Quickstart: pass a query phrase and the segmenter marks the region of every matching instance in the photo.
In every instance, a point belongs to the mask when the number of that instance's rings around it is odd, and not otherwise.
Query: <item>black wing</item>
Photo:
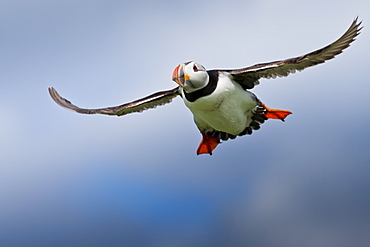
[[[57,104],[65,108],[79,113],[88,114],[101,114],[122,116],[123,115],[135,112],[141,112],[147,109],[154,108],[158,106],[166,104],[171,102],[173,98],[179,95],[179,87],[170,90],[158,92],[152,94],[148,96],[138,100],[117,106],[97,109],[86,109],[73,105],[70,101],[66,99],[61,97],[53,87],[48,88],[50,95]]]
[[[358,18],[356,18],[346,32],[336,41],[325,47],[302,56],[292,58],[284,60],[258,64],[246,68],[231,70],[221,70],[229,73],[233,76],[234,80],[241,84],[244,89],[250,89],[259,83],[259,78],[270,78],[283,77],[287,76],[291,73],[302,70],[308,67],[323,63],[327,60],[331,59],[342,52],[345,48],[349,47],[350,43],[354,41],[356,36],[360,33],[361,28],[360,26],[362,22],[357,23]]]

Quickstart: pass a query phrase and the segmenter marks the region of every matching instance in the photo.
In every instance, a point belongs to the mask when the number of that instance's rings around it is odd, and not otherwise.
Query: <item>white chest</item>
[[[236,135],[242,131],[250,124],[252,115],[257,105],[256,97],[250,92],[246,91],[237,83],[233,81],[225,74],[220,73],[219,81],[215,90],[212,94],[200,98],[193,102],[189,102],[183,95],[184,103],[190,110],[193,113],[195,122],[200,130],[217,130]]]

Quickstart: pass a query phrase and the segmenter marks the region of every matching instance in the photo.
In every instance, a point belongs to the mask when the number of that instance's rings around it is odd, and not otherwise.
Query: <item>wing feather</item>
[[[258,64],[246,68],[231,70],[221,70],[229,73],[233,76],[234,80],[241,84],[246,89],[250,89],[259,83],[259,78],[267,78],[265,79],[280,77],[284,77],[301,70],[324,62],[333,58],[337,55],[343,52],[343,50],[350,46],[350,45],[360,33],[361,28],[360,26],[362,22],[358,22],[358,16],[345,33],[336,41],[322,48],[304,55],[284,60]]]
[[[179,87],[165,91],[156,92],[146,97],[127,103],[118,106],[110,107],[95,109],[89,109],[81,108],[73,104],[68,100],[60,96],[56,90],[52,87],[48,89],[50,95],[55,102],[62,107],[79,113],[86,114],[101,114],[122,116],[131,113],[137,112],[141,112],[145,110],[169,103],[173,100],[172,99],[179,95]]]

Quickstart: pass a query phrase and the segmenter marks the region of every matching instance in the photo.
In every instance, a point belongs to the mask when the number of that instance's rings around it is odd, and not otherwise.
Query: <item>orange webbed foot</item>
[[[212,152],[217,146],[220,142],[220,139],[216,137],[211,136],[207,136],[203,131],[201,133],[203,138],[199,145],[198,149],[197,150],[197,155],[202,154],[208,154],[212,155]]]
[[[265,105],[262,102],[261,105],[266,111],[264,114],[265,117],[273,119],[279,119],[283,121],[288,115],[292,114],[292,112],[287,110],[275,109],[270,108]]]

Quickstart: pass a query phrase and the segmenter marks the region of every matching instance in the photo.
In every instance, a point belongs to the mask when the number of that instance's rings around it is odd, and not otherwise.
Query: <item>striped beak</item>
[[[184,68],[185,64],[181,64],[177,66],[174,70],[172,74],[172,80],[176,82],[179,86],[183,87],[184,85],[185,80],[184,77]]]

